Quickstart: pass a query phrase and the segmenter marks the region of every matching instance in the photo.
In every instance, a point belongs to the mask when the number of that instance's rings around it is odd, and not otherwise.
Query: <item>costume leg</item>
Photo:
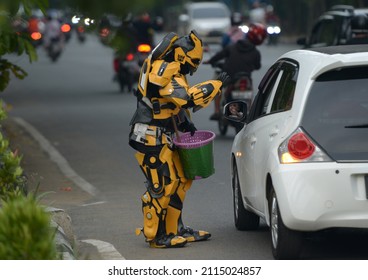
[[[199,230],[194,230],[188,227],[184,226],[182,219],[182,212],[183,204],[185,199],[186,193],[190,188],[193,181],[185,178],[183,172],[181,163],[178,156],[177,151],[173,157],[173,161],[175,165],[178,174],[181,178],[179,185],[176,189],[174,194],[170,196],[170,201],[167,209],[166,220],[166,233],[173,233],[182,236],[189,242],[207,240],[211,235],[210,233],[205,231]]]
[[[174,193],[178,186],[179,180],[174,172],[170,172],[173,170],[172,157],[173,152],[166,144],[156,151],[151,151],[144,154],[139,152],[135,154],[141,168],[147,179],[146,185],[147,190],[142,197],[142,209],[144,217],[144,226],[142,231],[151,247],[161,248],[174,247],[183,247],[187,241],[183,237],[175,235],[174,233],[167,234],[165,228],[167,208],[170,200],[170,196]]]

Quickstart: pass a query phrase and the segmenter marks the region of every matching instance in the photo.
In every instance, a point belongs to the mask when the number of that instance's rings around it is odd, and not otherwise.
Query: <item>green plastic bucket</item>
[[[213,148],[213,144],[215,136],[214,132],[202,130],[197,130],[192,137],[189,132],[180,135],[180,141],[176,138],[173,139],[175,145],[176,145],[183,168],[184,172],[186,178],[195,180],[209,177],[210,175],[214,174],[215,170],[214,165]]]

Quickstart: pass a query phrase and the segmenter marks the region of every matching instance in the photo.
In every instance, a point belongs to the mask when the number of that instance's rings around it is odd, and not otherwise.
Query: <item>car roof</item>
[[[307,79],[313,79],[322,73],[340,67],[351,66],[368,65],[368,45],[339,45],[337,46],[333,46],[303,49],[293,50],[286,53],[279,58],[279,60],[293,60],[299,64],[300,72]]]
[[[336,54],[348,54],[353,53],[368,52],[368,45],[364,44],[366,45],[341,45],[325,47],[311,48],[306,50],[308,50],[318,52],[331,55]]]
[[[219,7],[224,8],[222,7],[227,7],[224,3],[218,2],[195,2],[193,3],[188,3],[185,5],[189,8],[199,8],[211,6],[212,7]]]

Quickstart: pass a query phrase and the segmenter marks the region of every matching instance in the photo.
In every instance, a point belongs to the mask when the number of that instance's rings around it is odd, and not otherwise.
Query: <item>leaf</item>
[[[2,70],[0,74],[0,91],[4,91],[7,86],[8,86],[10,79],[9,70],[7,69],[3,70]]]
[[[29,61],[32,62],[36,61],[38,58],[37,53],[34,47],[28,40],[24,40],[24,42],[25,50],[29,57]]]
[[[49,1],[47,0],[34,0],[36,6],[38,6],[45,15],[46,13],[46,11],[49,6]]]
[[[27,72],[23,69],[20,67],[16,65],[12,64],[10,68],[12,72],[16,77],[20,79],[24,79],[27,75]]]

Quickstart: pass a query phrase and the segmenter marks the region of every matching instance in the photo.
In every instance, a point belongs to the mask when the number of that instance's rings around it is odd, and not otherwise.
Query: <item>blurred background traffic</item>
[[[341,11],[348,11],[348,6],[344,7],[340,5],[349,5],[356,8],[368,7],[368,0],[326,0],[322,1],[316,0],[228,0],[208,1],[221,3],[226,6],[227,12],[214,9],[197,9],[194,13],[188,4],[201,1],[175,0],[165,0],[153,1],[147,0],[125,1],[112,0],[108,1],[56,0],[50,0],[46,6],[46,14],[39,9],[35,0],[30,16],[26,14],[23,6],[16,12],[10,16],[14,27],[17,32],[28,32],[34,46],[40,45],[44,40],[47,23],[51,18],[56,19],[60,22],[66,43],[74,34],[82,43],[85,39],[84,32],[93,33],[100,37],[101,43],[117,47],[120,42],[113,39],[119,35],[119,31],[124,25],[131,24],[135,30],[135,34],[131,39],[151,43],[149,37],[158,32],[176,32],[180,35],[187,33],[190,28],[198,29],[200,34],[205,37],[218,35],[227,31],[230,26],[230,15],[236,12],[240,14],[242,18],[241,26],[246,33],[248,23],[257,22],[265,24],[268,28],[269,37],[267,43],[286,42],[295,42],[299,38],[308,35],[319,16],[334,6],[339,5]],[[17,1],[6,0],[0,7],[5,12],[11,10]],[[222,22],[209,20],[222,18],[228,17]]]
[[[113,50],[112,65],[114,72],[113,80],[118,84],[121,91],[131,91],[138,77],[141,64],[164,34],[174,31],[180,36],[195,29],[202,38],[208,51],[211,46],[213,51],[221,45],[223,37],[235,25],[246,34],[251,23],[257,22],[266,26],[268,35],[263,45],[276,45],[280,43],[297,44],[301,47],[307,47],[344,44],[352,35],[349,25],[356,12],[368,15],[368,0],[326,0],[322,1],[312,0],[227,0],[207,1],[169,0],[151,1],[147,0],[125,1],[112,0],[108,1],[40,0],[15,1],[5,0],[0,6],[2,17],[0,23],[4,32],[4,21],[10,20],[11,27],[15,33],[28,40],[35,49],[42,48],[53,63],[61,57],[71,38],[75,37],[80,44],[84,44],[88,36],[94,36],[102,44]],[[36,60],[37,52],[28,47],[27,42],[24,47],[31,61]],[[15,44],[6,39],[0,52],[0,56],[6,53],[4,46]],[[17,47],[12,49],[20,55],[22,50]]]

